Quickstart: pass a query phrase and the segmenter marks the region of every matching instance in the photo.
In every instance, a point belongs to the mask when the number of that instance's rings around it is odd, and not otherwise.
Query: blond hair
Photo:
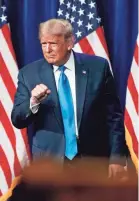
[[[39,30],[39,39],[44,35],[47,33],[49,34],[56,35],[64,35],[65,39],[67,39],[73,36],[73,29],[71,23],[69,21],[62,19],[51,19],[45,22],[40,23]]]

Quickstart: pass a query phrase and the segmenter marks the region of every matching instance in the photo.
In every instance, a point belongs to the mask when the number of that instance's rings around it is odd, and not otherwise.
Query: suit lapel
[[[47,87],[51,90],[51,94],[48,97],[48,98],[44,100],[44,103],[48,101],[52,102],[51,103],[51,105],[54,109],[55,116],[59,124],[63,131],[63,122],[60,108],[60,104],[59,102],[57,90],[55,80],[52,66],[45,61],[41,69],[40,70],[40,76],[41,80],[44,85],[49,86]]]
[[[87,68],[81,60],[78,54],[76,53],[74,53],[75,59],[75,70],[76,88],[76,96],[77,114],[77,121],[78,131],[80,127],[83,110],[84,103],[85,99],[86,89],[88,74],[88,70]],[[45,61],[40,70],[40,76],[42,83],[46,85],[51,91],[51,93],[48,98],[51,102],[51,103],[54,108],[54,110],[55,116],[62,130],[64,129],[63,124],[62,116],[61,114],[60,105],[58,97],[54,75],[52,66],[50,65]],[[44,100],[47,101],[47,100],[48,99]]]
[[[85,67],[83,63],[80,59],[79,55],[76,53],[74,53],[75,57],[75,69],[76,85],[76,96],[77,112],[77,122],[78,130],[79,130],[81,122],[82,115],[83,111],[84,102],[85,100],[86,88],[88,75],[88,71],[86,65]]]

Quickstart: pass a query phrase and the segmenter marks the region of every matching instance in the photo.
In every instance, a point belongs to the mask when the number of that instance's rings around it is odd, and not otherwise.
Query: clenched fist
[[[48,87],[43,84],[38,84],[40,85],[36,85],[36,86],[31,92],[31,98],[33,103],[35,104],[36,102],[36,104],[39,103],[51,93],[51,92],[48,88]]]

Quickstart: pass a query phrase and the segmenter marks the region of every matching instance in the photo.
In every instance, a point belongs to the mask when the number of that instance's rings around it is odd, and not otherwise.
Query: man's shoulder
[[[94,72],[98,72],[103,73],[105,71],[107,70],[105,69],[109,69],[109,65],[108,61],[104,58],[99,56],[92,55],[81,53],[75,53],[75,58],[77,62],[82,64],[88,69],[94,73]]]
[[[94,61],[92,62],[95,62],[104,63],[108,61],[104,58],[99,56],[82,53],[79,53],[75,52],[75,56],[79,58],[80,58],[80,60],[86,63]]]
[[[38,70],[38,68],[39,68],[44,64],[45,60],[46,59],[40,59],[35,61],[34,61],[24,66],[20,69],[20,72],[25,73],[32,72],[36,72],[34,71]]]

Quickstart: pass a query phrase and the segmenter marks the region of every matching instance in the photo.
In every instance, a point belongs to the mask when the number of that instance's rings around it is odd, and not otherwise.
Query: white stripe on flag
[[[133,102],[133,100],[130,93],[129,89],[127,87],[126,100],[126,107],[131,119],[134,130],[138,141],[139,143],[139,136],[138,129],[138,125],[137,125],[139,121],[139,117],[136,112],[135,106]]]
[[[139,68],[134,58],[133,59],[132,66],[131,67],[131,71],[135,85],[136,89],[138,92],[139,94],[139,80],[138,82],[139,78]]]
[[[2,124],[0,122],[0,131],[1,139],[3,140],[0,140],[0,144],[5,154],[10,167],[11,172],[12,176],[12,180],[15,176],[14,171],[14,152],[8,137],[4,128]]]
[[[0,181],[3,181],[1,182],[0,183],[0,189],[2,193],[2,194],[6,193],[8,189],[8,185],[3,171],[0,165]]]
[[[108,61],[108,58],[107,53],[106,53],[104,48],[95,30],[94,32],[93,32],[87,36],[87,39],[95,54],[95,55],[100,56],[107,59]]]
[[[2,57],[6,65],[6,67],[7,67],[11,77],[16,87],[17,85],[17,80],[18,70],[17,65],[10,51],[4,36],[1,30],[0,31],[0,51],[2,55]]]
[[[73,49],[75,52],[82,53],[82,50],[79,44],[80,43],[76,43]]]
[[[15,128],[13,125],[13,127],[14,131],[16,140],[16,149],[17,155],[21,165],[21,167],[24,167],[27,163],[28,165],[28,156],[25,144],[20,130]],[[11,119],[11,113],[13,105],[12,101],[10,97],[6,87],[4,83],[3,82],[2,78],[0,76],[0,83],[1,89],[0,98],[2,101],[3,106],[9,119],[11,124],[12,124]]]

